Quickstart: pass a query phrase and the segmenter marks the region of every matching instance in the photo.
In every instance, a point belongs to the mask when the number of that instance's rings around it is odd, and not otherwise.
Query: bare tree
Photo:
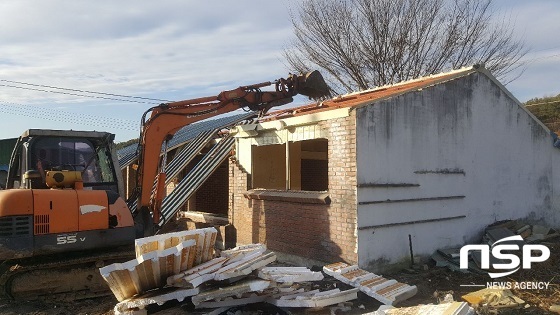
[[[303,72],[320,67],[335,90],[355,91],[380,86],[479,63],[483,63],[495,75],[501,79],[522,67],[520,60],[527,52],[522,41],[515,38],[514,30],[507,19],[497,20],[491,6],[492,0],[306,0],[300,3],[297,17],[292,13],[292,23],[296,39],[284,51],[284,56],[292,71]]]

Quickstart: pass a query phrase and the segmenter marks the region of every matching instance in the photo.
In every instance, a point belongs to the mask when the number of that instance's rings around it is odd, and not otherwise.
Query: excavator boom
[[[302,75],[291,75],[286,79],[282,78],[272,82],[266,82],[240,87],[232,90],[224,91],[215,96],[206,97],[164,104],[149,109],[143,116],[142,129],[139,147],[139,162],[137,182],[138,195],[138,211],[136,224],[143,227],[141,236],[152,235],[154,226],[160,219],[160,209],[163,197],[163,184],[165,180],[164,165],[160,165],[160,150],[165,141],[170,139],[181,128],[192,123],[242,108],[246,108],[264,113],[272,107],[286,104],[293,101],[293,96],[300,94],[316,99],[329,95],[329,89],[318,70]],[[261,91],[262,87],[275,85],[275,91]],[[157,180],[156,190],[152,199],[152,189],[155,177]],[[146,119],[147,113],[151,113],[150,118]]]

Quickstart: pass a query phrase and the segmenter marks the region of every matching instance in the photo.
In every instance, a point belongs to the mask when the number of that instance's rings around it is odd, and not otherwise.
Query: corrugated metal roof
[[[117,156],[119,165],[121,169],[123,169],[131,164],[136,159],[138,143],[135,143],[117,151]]]
[[[159,225],[162,226],[182,208],[186,202],[200,187],[206,180],[230,154],[233,149],[234,143],[234,137],[225,137],[218,142],[195,166],[179,183],[172,192],[171,194],[164,198],[162,205],[162,219]]]
[[[207,144],[216,134],[216,130],[209,130],[201,133],[194,139],[190,141],[174,156],[172,160],[167,166],[165,170],[166,176],[166,186],[175,177],[193,160],[196,155],[198,155]],[[129,208],[133,214],[135,213],[137,208],[137,196],[133,196],[133,200],[129,200]],[[156,187],[155,181],[152,190],[152,195],[155,191]]]
[[[256,112],[248,112],[246,113],[240,114],[213,119],[209,119],[186,126],[178,131],[169,142],[168,146],[168,150],[173,149],[191,140],[199,135],[200,133],[208,131],[216,131],[226,128],[239,122],[256,116]],[[117,151],[117,155],[121,169],[123,169],[132,163],[136,158],[138,143],[126,147]]]
[[[176,154],[172,160],[167,166],[165,170],[166,176],[166,185],[184,169],[194,158],[197,154],[201,152],[204,147],[213,139],[216,134],[216,130],[209,130],[201,133],[194,139],[186,145]]]
[[[359,107],[384,99],[397,96],[405,93],[422,89],[434,85],[445,82],[477,72],[481,72],[486,70],[481,66],[474,66],[440,74],[424,77],[391,85],[339,96],[332,99],[321,102],[288,109],[270,112],[258,120],[261,122],[281,119],[298,116],[311,114],[340,108]]]

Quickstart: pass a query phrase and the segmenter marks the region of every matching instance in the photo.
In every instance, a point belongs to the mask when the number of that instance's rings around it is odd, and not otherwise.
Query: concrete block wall
[[[356,171],[356,132],[355,115],[317,122],[329,141],[328,146],[328,193],[331,204],[318,204],[265,200],[248,200],[242,194],[252,187],[250,170],[245,170],[233,158],[230,162],[230,187],[229,218],[236,231],[238,244],[265,243],[270,250],[323,262],[334,262],[342,260],[352,263],[357,262],[357,253],[356,222],[357,214]]]
[[[553,141],[547,130],[501,87],[484,73],[475,73],[467,76],[378,102],[374,105],[357,109],[358,169],[358,183],[363,185],[358,189],[359,251],[359,264],[361,268],[379,272],[391,264],[409,265],[411,243],[414,255],[427,259],[438,249],[456,247],[479,242],[487,225],[503,220],[518,219],[553,227],[560,225],[559,196],[555,189],[560,181],[558,176],[560,151],[552,145]],[[367,184],[388,184],[375,187]]]

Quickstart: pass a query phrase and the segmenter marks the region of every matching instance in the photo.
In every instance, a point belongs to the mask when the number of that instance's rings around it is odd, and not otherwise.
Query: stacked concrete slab
[[[387,279],[379,275],[361,269],[356,265],[349,265],[342,262],[331,264],[323,267],[323,271],[327,274],[344,283],[354,286],[364,293],[374,298],[380,302],[387,305],[393,305],[412,297],[417,293],[417,287],[398,282],[393,279]]]
[[[171,233],[149,237],[136,240],[136,259],[123,263],[118,263],[100,268],[100,272],[119,302],[136,295],[164,285],[168,277],[179,273],[208,260],[213,256],[213,246],[218,232],[213,228]]]
[[[175,275],[170,276],[167,280],[167,284],[171,286],[191,288],[196,287],[205,282],[213,280],[220,281],[238,278],[246,276],[250,274],[255,270],[263,267],[275,261],[277,256],[272,252],[265,253],[267,247],[262,244],[253,244],[244,246],[221,252],[220,257],[215,258],[205,263]]]
[[[453,302],[451,303],[444,303],[436,305],[420,305],[411,307],[399,308],[394,308],[382,306],[380,309],[374,312],[370,313],[362,314],[365,315],[428,315],[426,314],[435,315],[476,315],[474,309],[469,306],[468,303],[462,302]]]
[[[196,245],[192,264],[189,260],[188,268],[198,265],[213,258],[214,254],[214,246],[217,236],[217,230],[212,227],[210,228],[199,229],[169,233],[147,237],[135,240],[135,249],[137,257],[153,251],[161,251],[178,245],[179,243],[190,240],[194,240]]]
[[[282,294],[273,296],[266,301],[269,303],[281,307],[304,307],[313,308],[334,305],[352,300],[357,299],[357,293],[359,290],[358,288],[342,291],[339,288],[326,291],[313,290],[305,292],[297,292],[290,294]]]
[[[305,267],[266,267],[259,270],[258,277],[267,280],[271,280],[278,283],[295,283],[313,281],[321,281],[324,277],[321,272],[313,272]]]

